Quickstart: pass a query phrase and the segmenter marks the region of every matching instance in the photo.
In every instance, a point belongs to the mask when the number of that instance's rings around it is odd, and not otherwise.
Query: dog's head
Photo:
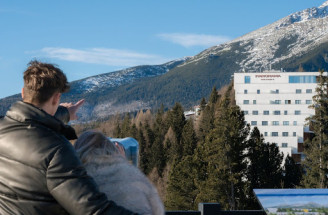
[[[103,156],[110,156],[115,155],[120,156],[121,154],[120,152],[113,142],[108,139],[105,135],[100,132],[92,130],[85,132],[81,134],[75,143],[74,146],[80,158],[83,163],[86,163],[92,160],[96,157]]]

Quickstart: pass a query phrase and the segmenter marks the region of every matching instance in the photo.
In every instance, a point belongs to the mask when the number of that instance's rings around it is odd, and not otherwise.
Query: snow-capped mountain
[[[108,88],[117,87],[121,85],[131,83],[141,78],[153,77],[165,74],[167,72],[171,69],[189,59],[190,58],[186,57],[185,58],[174,60],[164,64],[160,65],[155,65],[149,66],[151,65],[139,66],[133,67],[122,70],[117,71],[98,75],[72,82],[71,84],[73,93],[81,92],[79,93],[88,93],[96,91],[100,89]]]
[[[246,71],[259,71],[278,64],[285,61],[290,58],[300,57],[307,54],[309,50],[313,50],[328,41],[328,0],[320,6],[307,9],[292,14],[275,22],[236,39],[224,44],[216,46],[206,50],[189,61],[185,64],[197,62],[202,59],[207,58],[212,55],[220,55],[225,52],[229,51],[233,51],[237,54],[241,54],[245,56],[235,60],[240,68]],[[239,48],[235,48],[236,44],[238,44]]]
[[[328,0],[320,6],[307,9],[294,13],[275,22],[226,43],[209,48],[195,56],[174,61],[158,66],[139,66],[111,73],[103,74],[72,82],[70,93],[62,95],[63,101],[73,101],[84,97],[87,101],[83,108],[81,115],[87,118],[105,117],[112,114],[149,108],[158,108],[162,103],[166,107],[171,107],[175,102],[179,102],[186,108],[198,104],[201,99],[208,96],[214,86],[218,89],[230,82],[234,72],[260,72],[271,68],[276,70],[293,71],[317,71],[321,69],[328,71]],[[14,100],[18,100],[20,96],[16,95],[0,100],[0,114],[1,116]]]

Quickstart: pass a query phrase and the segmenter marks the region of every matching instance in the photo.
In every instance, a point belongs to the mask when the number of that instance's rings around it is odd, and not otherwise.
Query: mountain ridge
[[[86,121],[88,117],[95,119],[105,117],[112,114],[147,109],[156,109],[162,104],[168,108],[179,102],[186,108],[198,104],[201,99],[208,96],[214,86],[218,89],[230,82],[235,72],[261,72],[270,68],[282,71],[317,71],[321,69],[328,70],[328,0],[320,6],[306,9],[289,15],[272,23],[228,42],[207,49],[194,56],[181,59],[156,66],[142,66],[130,68],[114,73],[107,73],[72,82],[72,90],[61,98],[65,101],[72,101],[85,97],[87,101],[83,107],[82,114]],[[4,100],[0,100],[0,112],[4,110]]]

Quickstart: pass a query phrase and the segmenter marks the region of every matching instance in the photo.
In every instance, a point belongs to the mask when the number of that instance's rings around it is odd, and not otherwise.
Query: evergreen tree
[[[194,182],[194,175],[195,171],[193,157],[189,155],[184,157],[181,161],[175,161],[171,170],[169,177],[166,200],[165,202],[165,206],[167,210],[195,210],[197,205],[195,201],[197,192]]]
[[[120,137],[126,137],[131,136],[130,133],[131,123],[130,114],[128,113],[127,112],[123,120],[121,128],[121,133]]]
[[[186,122],[183,108],[180,103],[176,103],[172,109],[168,112],[168,119],[167,117],[168,126],[172,128],[176,136],[178,143],[180,142],[182,133],[182,130]]]
[[[178,144],[175,133],[174,132],[172,128],[170,127],[167,132],[164,139],[164,146],[165,150],[167,153],[167,161],[168,163],[172,163],[173,161],[178,159],[181,156],[176,148],[178,148]]]
[[[200,111],[203,111],[205,109],[206,105],[206,101],[204,97],[203,97],[200,103]]]
[[[211,106],[206,106],[204,110],[202,111],[199,119],[198,130],[198,137],[201,143],[202,141],[202,144],[205,140],[206,135],[213,129],[214,125],[214,107],[212,110]]]
[[[301,180],[302,176],[302,170],[300,165],[296,164],[294,160],[291,156],[287,155],[286,159],[285,157],[284,171],[284,175],[283,179],[284,183],[284,188],[295,188],[300,185]]]
[[[328,80],[327,76],[323,74],[321,70],[318,79],[318,83],[316,89],[316,94],[313,98],[313,104],[311,107],[315,109],[315,114],[307,119],[314,134],[314,136],[312,139],[305,141],[305,150],[304,152],[306,156],[304,164],[305,169],[306,173],[304,177],[302,183],[304,187],[311,188],[328,188],[328,177],[327,179],[328,171],[328,97],[327,88]]]
[[[148,162],[147,164],[147,168],[144,169],[146,175],[147,174],[154,168],[154,163],[150,162],[153,161],[155,159],[152,150],[155,138],[155,136],[150,126],[146,120],[146,122],[144,128],[144,136],[146,141],[145,150],[145,155],[148,157],[146,158]]]
[[[218,114],[215,120],[214,128],[206,138],[204,145],[205,145],[205,151],[204,153],[205,159],[208,164],[207,170],[208,176],[204,185],[206,186],[202,191],[207,193],[199,193],[199,200],[209,202],[218,201],[224,209],[231,209],[233,210],[242,207],[243,190],[245,185],[243,180],[244,172],[246,168],[245,157],[246,142],[249,131],[249,126],[245,124],[243,113],[238,106],[232,105],[229,97],[231,86],[220,103],[219,108],[217,111]]]
[[[212,91],[210,95],[208,103],[210,104],[208,105],[215,105],[218,100],[219,97],[218,94],[216,87],[214,86],[212,89]]]
[[[139,144],[139,168],[140,168],[142,172],[146,174],[149,168],[148,169],[149,163],[149,158],[148,154],[147,143],[143,133],[143,126],[141,122],[139,125],[139,126],[137,139]]]
[[[156,168],[158,174],[161,178],[164,169],[166,165],[166,154],[164,148],[164,141],[166,130],[166,126],[164,120],[164,106],[162,105],[160,109],[157,111],[154,124],[154,143],[152,147],[153,158],[152,162]]]
[[[182,156],[191,155],[193,155],[195,149],[197,145],[197,140],[193,125],[193,123],[192,119],[189,119],[185,125],[183,129],[181,138],[180,145],[182,148]]]
[[[282,176],[282,171],[281,167],[283,156],[279,151],[279,147],[275,144],[265,143],[263,137],[257,127],[252,130],[249,140],[247,142],[247,161],[248,163],[246,171],[246,176],[247,180],[246,187],[246,191],[245,208],[252,209],[259,209],[259,206],[255,197],[253,193],[253,188],[277,188],[281,186]]]

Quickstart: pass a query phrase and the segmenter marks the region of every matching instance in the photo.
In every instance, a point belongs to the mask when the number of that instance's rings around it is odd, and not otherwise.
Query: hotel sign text
[[[255,78],[260,78],[262,80],[275,80],[275,78],[280,78],[281,76],[282,75],[274,74],[262,74],[260,75],[255,75]]]

